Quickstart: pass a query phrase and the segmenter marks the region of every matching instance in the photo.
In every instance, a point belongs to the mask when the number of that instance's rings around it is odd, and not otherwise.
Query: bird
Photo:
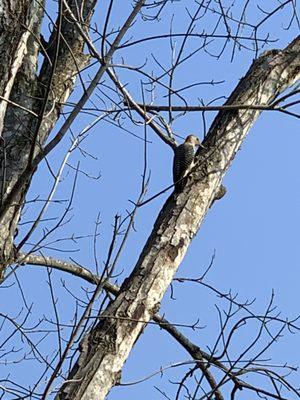
[[[174,152],[173,165],[173,180],[175,188],[175,193],[181,192],[185,184],[185,179],[183,179],[188,173],[194,165],[194,158],[195,154],[196,146],[204,147],[197,136],[191,134],[187,136],[184,142],[175,148]]]

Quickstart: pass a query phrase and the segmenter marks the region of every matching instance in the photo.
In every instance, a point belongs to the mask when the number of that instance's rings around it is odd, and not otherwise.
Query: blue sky
[[[295,318],[299,313],[299,276],[300,254],[299,238],[300,208],[299,149],[300,145],[299,120],[279,113],[265,111],[254,125],[225,178],[226,196],[209,211],[176,276],[194,278],[202,275],[215,252],[214,264],[204,281],[225,293],[236,293],[240,302],[256,299],[250,309],[259,314],[263,314],[274,290],[276,306],[282,317]],[[80,160],[80,168],[93,176],[102,173],[99,180],[88,179],[84,174],[79,174],[71,215],[73,219],[55,233],[54,239],[80,235],[93,234],[98,213],[101,221],[97,246],[98,260],[100,267],[105,259],[112,233],[114,214],[126,215],[126,210],[131,208],[130,200],[136,200],[140,188],[143,165],[143,141],[105,122],[96,125],[85,142],[84,149],[96,158],[85,157],[78,151],[71,156],[70,162],[73,166]],[[202,330],[181,329],[187,336],[206,351],[213,346],[220,329],[217,306],[222,310],[228,309],[228,303],[200,284],[174,282],[174,300],[170,298],[170,289],[162,302],[160,313],[172,322],[182,324],[192,324],[199,319]],[[190,105],[197,104],[200,97],[207,103],[218,96],[228,96],[250,66],[255,53],[246,50],[238,51],[230,63],[232,47],[231,43],[219,60],[201,51],[179,69],[175,77],[174,87],[179,88],[195,82],[225,81],[221,84],[197,86],[184,93]],[[130,355],[122,374],[122,382],[139,380],[166,365],[191,359],[171,337],[156,326],[148,326]],[[132,232],[118,265],[116,282],[120,283],[132,270],[159,211],[169,194],[165,194],[139,210],[135,225],[136,231]],[[17,272],[28,304],[34,303],[31,323],[43,315],[54,318],[45,269],[36,267],[23,267]],[[172,151],[148,128],[148,170],[151,174],[148,197],[171,184]],[[178,381],[189,368],[185,366],[168,370],[162,379],[159,375],[138,385],[113,388],[108,399],[138,399],[153,400],[164,398],[153,386],[158,386],[172,397],[175,388],[168,380]],[[129,65],[142,65],[147,60],[145,68],[148,73],[160,71],[150,54],[153,53],[166,66],[170,64],[169,40],[159,40],[120,51],[113,60],[116,64],[122,61]],[[165,11],[160,22],[142,22],[140,18],[127,37],[138,37],[169,32],[169,24],[174,10],[173,32],[184,32],[188,19],[184,7],[189,2],[183,1],[171,5]],[[92,289],[87,283],[55,271],[52,275],[62,321],[69,322],[74,310],[74,298],[65,291],[63,280],[71,292],[86,301],[82,287]],[[65,259],[72,258],[94,271],[93,242],[91,237],[76,241],[63,241],[58,244],[59,250],[44,249],[43,253]],[[289,30],[285,30],[292,12],[289,8],[273,18],[258,34],[262,35],[270,29],[272,38],[279,39],[275,44],[268,45],[265,49],[285,47],[300,31],[294,22]],[[286,333],[266,354],[276,364],[299,365],[298,336]],[[175,121],[173,127],[175,133],[183,137],[192,132],[203,138],[203,126],[200,113],[190,113]],[[15,285],[1,291],[1,301],[7,311],[15,315],[23,302],[14,278],[8,282]],[[38,373],[31,361],[13,366],[5,366],[4,374],[11,372],[22,384],[34,381],[33,376]],[[51,180],[47,167],[43,164],[36,175],[28,199],[48,193]],[[251,323],[240,330],[230,349],[233,358],[257,331],[257,325]],[[141,102],[141,77],[133,72],[117,69],[122,81],[128,83],[127,89]],[[55,199],[67,198],[71,190],[74,171],[67,167]],[[70,142],[69,136],[48,158],[56,169]],[[112,14],[111,27],[121,24],[126,14],[124,9],[118,10],[117,2]],[[73,126],[73,133],[77,134],[94,118],[84,114]],[[38,210],[38,203],[32,203],[21,222],[31,220]],[[201,19],[196,25],[195,31],[210,30],[213,17],[206,21]],[[143,126],[135,126],[126,120],[126,127],[138,136],[143,137]],[[56,335],[49,335],[40,348],[55,347]],[[251,7],[248,19],[253,22],[262,16],[256,7]],[[63,206],[52,205],[46,218],[61,214]],[[166,104],[163,91],[157,88],[155,104]],[[101,26],[101,11],[98,7],[93,18]],[[30,241],[36,242],[42,233],[43,224]],[[199,45],[195,40],[188,45],[187,53]],[[206,112],[208,127],[215,114]],[[249,394],[240,393],[238,399],[249,399]],[[215,51],[224,42],[219,42],[210,49]],[[279,4],[275,1],[270,1],[270,10]],[[290,380],[297,385],[299,374]],[[29,228],[24,225],[18,238]],[[72,98],[76,99],[79,95],[76,89]],[[181,40],[177,39],[176,48],[180,46]],[[102,103],[96,96],[92,100]],[[256,377],[252,382],[260,384]],[[225,30],[220,24],[220,32]],[[217,104],[224,102],[221,98]]]

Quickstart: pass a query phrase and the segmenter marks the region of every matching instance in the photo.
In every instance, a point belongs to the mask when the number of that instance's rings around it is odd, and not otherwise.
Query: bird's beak
[[[198,140],[197,145],[202,148],[205,149],[206,147],[199,141],[201,140]]]

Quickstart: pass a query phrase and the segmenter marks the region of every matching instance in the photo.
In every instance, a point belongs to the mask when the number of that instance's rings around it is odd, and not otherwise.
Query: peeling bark
[[[56,398],[62,400],[103,400],[112,386],[118,383],[123,365],[131,349],[142,332],[145,325],[159,308],[160,302],[184,256],[191,241],[197,232],[214,198],[219,190],[222,179],[249,130],[260,114],[260,110],[239,110],[237,111],[223,111],[218,114],[204,142],[206,149],[197,154],[197,162],[183,192],[178,195],[171,195],[163,207],[156,221],[152,232],[130,277],[125,280],[117,297],[100,316],[98,325],[87,335],[82,343],[80,355],[65,383]],[[239,83],[226,104],[269,104],[280,93],[300,79],[300,37],[297,37],[284,51],[276,50],[264,53],[258,60],[254,61],[248,73]]]

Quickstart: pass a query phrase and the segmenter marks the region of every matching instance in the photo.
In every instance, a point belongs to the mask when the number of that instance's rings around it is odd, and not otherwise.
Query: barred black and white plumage
[[[193,135],[189,135],[186,139],[184,143],[180,145],[176,148],[174,153],[173,168],[173,181],[175,185],[175,192],[181,192],[185,184],[185,179],[183,179],[192,167],[194,159],[195,151],[195,146],[200,145],[200,141],[197,137]]]

